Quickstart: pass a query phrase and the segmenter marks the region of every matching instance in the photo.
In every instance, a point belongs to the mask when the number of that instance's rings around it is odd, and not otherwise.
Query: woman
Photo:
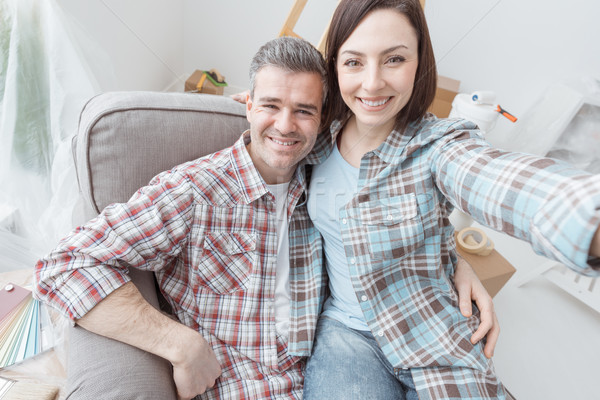
[[[325,116],[332,118],[331,135],[321,135],[307,162],[313,164],[307,207],[314,223],[323,236],[331,293],[319,322],[312,355],[306,367],[304,399],[465,399],[506,398],[491,362],[483,354],[481,342],[473,345],[469,339],[478,323],[461,316],[451,280],[456,259],[453,230],[447,218],[454,204],[486,225],[531,242],[535,250],[584,273],[597,272],[600,253],[600,179],[553,160],[492,149],[479,135],[476,126],[465,120],[439,120],[425,113],[434,98],[436,83],[435,61],[423,12],[418,0],[342,0],[333,16],[327,42],[327,61],[330,84]]]

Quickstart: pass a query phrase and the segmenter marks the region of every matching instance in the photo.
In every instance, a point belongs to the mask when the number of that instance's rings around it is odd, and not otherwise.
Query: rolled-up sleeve
[[[115,290],[130,281],[128,267],[156,271],[164,267],[170,259],[179,253],[187,238],[194,202],[188,179],[182,174],[173,172],[159,175],[149,185],[139,190],[127,203],[108,206],[97,218],[78,228],[60,242],[56,248],[37,262],[34,271],[34,296],[60,311],[72,320],[79,319]]]
[[[490,147],[488,143],[477,135],[477,131],[458,123],[445,136],[436,143],[432,152],[432,166],[438,187],[451,203],[474,217],[477,221],[494,229],[529,242],[536,253],[556,260],[583,274],[600,275],[599,259],[590,258],[589,251],[593,236],[600,224],[600,176],[581,171],[562,161],[521,153],[507,152]]]

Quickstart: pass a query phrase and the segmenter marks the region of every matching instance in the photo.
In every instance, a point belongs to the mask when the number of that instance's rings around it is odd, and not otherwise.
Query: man
[[[247,115],[251,128],[231,147],[207,157],[178,166],[157,176],[126,203],[108,206],[101,215],[67,237],[36,266],[36,296],[61,310],[80,326],[95,333],[126,343],[168,360],[173,365],[173,376],[180,399],[189,399],[204,392],[204,398],[301,398],[304,360],[310,353],[317,319],[321,306],[318,301],[326,286],[321,270],[305,268],[307,257],[321,257],[318,232],[313,229],[304,205],[306,186],[304,168],[296,167],[312,148],[320,128],[321,110],[325,97],[325,76],[322,57],[311,45],[301,39],[281,38],[269,42],[258,51],[251,64],[251,91],[247,99]],[[156,272],[161,287],[178,320],[171,319],[149,305],[130,281],[125,266]]]

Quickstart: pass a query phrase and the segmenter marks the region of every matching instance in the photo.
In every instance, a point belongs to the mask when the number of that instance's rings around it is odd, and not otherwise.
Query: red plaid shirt
[[[215,387],[200,397],[210,399],[302,398],[302,357],[309,354],[321,300],[323,288],[320,263],[310,270],[304,260],[320,256],[320,242],[309,220],[304,203],[306,185],[301,167],[291,182],[288,197],[288,214],[290,218],[290,287],[292,295],[289,343],[277,334],[275,328],[274,302],[277,247],[275,206],[273,197],[253,164],[244,146],[250,139],[247,132],[232,147],[204,158],[184,164],[157,176],[126,203],[110,205],[96,218],[74,232],[36,266],[37,297],[66,313],[73,320],[80,318],[115,289],[129,281],[127,266],[155,272],[161,290],[181,322],[199,331],[213,347],[223,371]]]

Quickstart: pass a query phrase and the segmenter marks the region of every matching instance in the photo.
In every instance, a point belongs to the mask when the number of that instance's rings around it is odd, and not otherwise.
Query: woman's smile
[[[365,105],[372,108],[378,108],[383,105],[387,104],[391,97],[386,97],[382,99],[376,100],[365,98],[359,98],[361,97],[357,98]]]

